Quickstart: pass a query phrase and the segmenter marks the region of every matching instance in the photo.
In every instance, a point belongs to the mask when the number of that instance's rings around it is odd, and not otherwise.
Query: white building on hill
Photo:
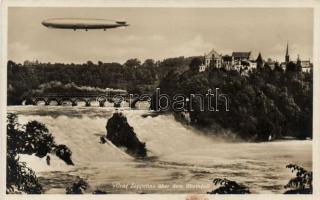
[[[213,49],[207,54],[205,54],[204,59],[204,63],[199,67],[199,71],[201,72],[206,71],[209,67],[220,68],[224,68],[227,70],[236,70],[240,72],[246,72],[251,71],[256,68],[257,68],[257,64],[256,63],[251,57],[251,52],[233,52],[231,56],[227,55],[223,55],[218,53]]]

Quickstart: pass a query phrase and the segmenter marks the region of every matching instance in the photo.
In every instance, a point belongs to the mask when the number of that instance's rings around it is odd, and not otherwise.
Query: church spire
[[[287,62],[288,64],[289,60],[289,50],[288,43],[287,41],[286,53],[285,58],[285,62]]]

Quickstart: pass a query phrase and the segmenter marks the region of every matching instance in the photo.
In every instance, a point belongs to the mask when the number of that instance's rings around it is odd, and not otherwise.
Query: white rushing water
[[[162,115],[154,117],[141,117],[146,111],[123,111],[140,140],[146,143],[148,151],[148,158],[144,160],[138,160],[129,156],[121,149],[109,144],[99,144],[99,137],[106,134],[105,128],[107,121],[112,115],[113,109],[95,107],[87,108],[83,107],[29,106],[16,106],[8,108],[8,112],[13,112],[18,114],[20,124],[32,120],[36,120],[45,124],[54,136],[57,143],[67,145],[73,152],[72,156],[75,166],[68,166],[52,154],[51,159],[51,166],[47,165],[45,159],[40,159],[31,155],[21,155],[20,160],[26,162],[27,166],[35,170],[47,193],[64,193],[66,187],[75,181],[77,176],[85,179],[90,185],[89,191],[99,189],[114,193],[206,193],[214,188],[212,182],[213,178],[227,178],[247,185],[252,193],[283,193],[283,187],[293,175],[285,166],[290,163],[297,164],[311,171],[312,165],[312,141],[279,141],[260,143],[234,142],[226,141],[220,137],[210,137],[200,133],[192,128],[177,122],[172,115]],[[116,187],[115,183],[122,184],[133,184],[126,189]],[[158,188],[159,184],[168,184],[171,188]],[[173,184],[179,185],[182,187],[173,189]],[[153,189],[150,185],[157,186]]]

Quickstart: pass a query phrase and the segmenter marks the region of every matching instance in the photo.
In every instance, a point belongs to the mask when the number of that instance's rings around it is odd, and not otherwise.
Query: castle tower
[[[257,68],[262,68],[263,66],[263,60],[261,54],[261,52],[259,52],[259,54],[256,60],[257,66]]]
[[[289,59],[289,55],[288,44],[287,42],[286,53],[285,57],[285,61],[287,64],[290,60]]]

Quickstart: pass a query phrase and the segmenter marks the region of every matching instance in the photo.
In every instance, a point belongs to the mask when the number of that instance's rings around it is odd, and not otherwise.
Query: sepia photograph
[[[313,174],[314,98],[314,55],[315,13],[313,7],[228,7],[196,6],[185,7],[181,6],[104,6],[8,6],[6,10],[6,20],[5,61],[1,75],[6,81],[3,94],[6,101],[2,111],[5,149],[1,154],[5,163],[5,195],[54,194],[74,195],[78,194],[101,195],[183,194],[186,200],[206,200],[220,194],[303,194],[312,197],[314,181]]]

